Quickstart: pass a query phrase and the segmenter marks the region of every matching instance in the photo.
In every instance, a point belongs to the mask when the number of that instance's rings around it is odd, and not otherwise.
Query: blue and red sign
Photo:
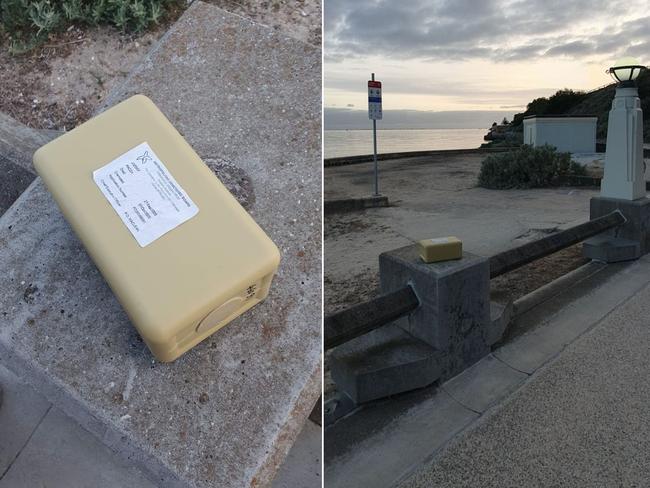
[[[369,119],[374,120],[378,120],[382,119],[382,109],[381,86],[381,82],[377,81],[368,81],[368,109]]]

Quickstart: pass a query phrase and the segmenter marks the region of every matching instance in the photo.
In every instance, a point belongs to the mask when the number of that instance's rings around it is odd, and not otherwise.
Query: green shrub
[[[546,145],[540,147],[522,146],[517,150],[488,156],[482,163],[479,175],[479,186],[492,189],[534,188],[551,186],[561,183],[561,177],[572,175],[585,175],[584,167],[572,161],[569,153],[558,152],[554,147]]]
[[[140,32],[153,24],[157,24],[171,7],[180,4],[183,0],[0,0],[0,31],[8,37],[10,50],[15,53],[25,52],[46,40],[49,34],[66,28],[73,23],[89,25],[111,25],[123,31]]]

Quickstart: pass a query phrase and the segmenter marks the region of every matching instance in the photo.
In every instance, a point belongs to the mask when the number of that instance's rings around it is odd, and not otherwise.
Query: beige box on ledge
[[[172,361],[262,300],[267,296],[280,259],[277,247],[241,206],[154,104],[145,96],[135,95],[39,149],[34,156],[34,165],[63,213],[153,354],[161,361]]]
[[[450,235],[449,237],[445,237],[421,240],[417,244],[419,254],[423,261],[427,263],[458,259],[462,258],[462,244],[461,240]]]

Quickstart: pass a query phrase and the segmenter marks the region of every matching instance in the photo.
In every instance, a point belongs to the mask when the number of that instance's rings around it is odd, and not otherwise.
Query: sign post
[[[376,121],[382,119],[381,82],[375,80],[375,76],[373,72],[371,78],[368,82],[368,114],[373,123],[373,137],[374,159],[374,196],[379,196],[378,172],[377,153]]]

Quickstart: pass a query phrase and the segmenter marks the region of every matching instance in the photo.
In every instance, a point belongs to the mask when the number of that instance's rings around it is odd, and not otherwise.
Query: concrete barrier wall
[[[485,153],[486,154],[502,152],[506,152],[513,148],[507,148],[499,147],[497,148],[456,149],[448,150],[414,151],[410,152],[385,153],[376,155],[378,160],[386,160],[403,158],[433,156],[438,155],[477,154]],[[365,155],[351,156],[324,159],[324,167],[329,167],[370,162],[374,159],[372,154]]]

